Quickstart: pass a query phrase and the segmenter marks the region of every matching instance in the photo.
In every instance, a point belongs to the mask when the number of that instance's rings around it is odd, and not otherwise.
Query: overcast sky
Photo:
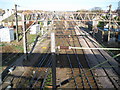
[[[94,7],[100,7],[105,10],[109,9],[108,8],[107,6],[111,4],[112,6],[112,10],[113,10],[117,9],[118,5],[118,3],[120,0],[0,0],[0,8],[5,9],[10,9],[14,8],[14,4],[18,4],[20,7],[17,9],[35,9],[42,10],[61,11],[74,11],[82,9],[87,9],[89,10]]]

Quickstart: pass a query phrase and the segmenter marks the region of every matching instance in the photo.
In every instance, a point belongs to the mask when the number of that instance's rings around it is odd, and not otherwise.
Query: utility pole
[[[17,5],[15,3],[15,16],[16,28],[16,41],[18,42],[19,41],[18,30],[18,23],[17,10]]]
[[[56,63],[55,50],[55,33],[53,31],[51,34],[51,48],[52,62],[52,80],[53,90],[56,90]]]
[[[9,28],[9,21],[10,23],[9,16],[9,9],[7,9],[7,12],[8,16],[7,16],[8,18],[7,23],[8,21],[7,25]]]
[[[26,29],[26,21],[24,13],[22,17],[23,25],[23,44],[24,50],[25,60],[29,59],[27,57],[27,42]]]
[[[109,18],[108,31],[108,43],[110,39],[110,34],[111,22],[111,9],[112,5],[109,5]]]

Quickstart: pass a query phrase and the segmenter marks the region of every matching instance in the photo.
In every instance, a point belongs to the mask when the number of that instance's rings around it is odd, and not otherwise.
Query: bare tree
[[[75,11],[77,12],[89,12],[89,10],[83,9],[79,10]]]
[[[93,12],[102,12],[103,11],[101,7],[95,7],[90,10]]]

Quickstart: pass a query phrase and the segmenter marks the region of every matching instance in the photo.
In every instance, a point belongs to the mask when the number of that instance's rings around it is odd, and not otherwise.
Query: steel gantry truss
[[[36,21],[48,20],[61,21],[65,21],[63,20],[68,21],[73,21],[71,20],[78,21],[101,21],[108,22],[109,20],[108,16],[109,17],[110,16],[109,13],[104,12],[106,13],[100,13],[86,12],[58,12],[44,11],[37,11],[39,12],[32,11],[34,12],[29,12],[27,13],[23,12],[24,15],[26,15],[26,19],[27,21],[31,21],[38,20]],[[117,13],[112,13],[111,16],[111,22],[120,22],[120,21],[118,21],[119,16],[118,15]],[[96,18],[98,19],[95,19]]]

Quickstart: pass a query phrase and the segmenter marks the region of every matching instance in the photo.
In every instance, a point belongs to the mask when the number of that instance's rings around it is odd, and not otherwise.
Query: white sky
[[[112,9],[117,9],[118,5],[118,1],[120,1],[120,0],[0,0],[0,8],[6,9],[8,8],[10,9],[15,7],[13,7],[15,3],[21,6],[17,9],[34,9],[45,10],[49,10],[56,11],[54,10],[61,11],[70,11],[84,9],[90,9],[97,6],[97,7],[101,7],[103,9],[107,9],[107,6],[111,4],[112,4]]]

